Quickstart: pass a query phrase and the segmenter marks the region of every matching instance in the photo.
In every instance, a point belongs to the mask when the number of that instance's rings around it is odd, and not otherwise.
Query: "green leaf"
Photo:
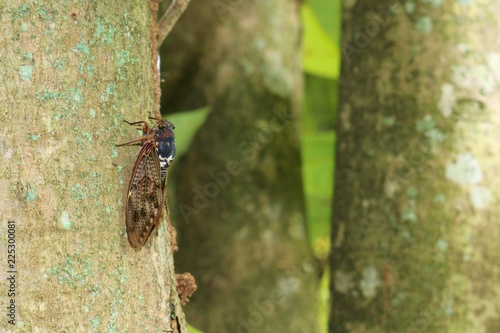
[[[303,65],[305,72],[315,75],[332,79],[337,79],[339,75],[340,53],[338,45],[334,43],[322,27],[312,9],[307,4],[302,6],[301,14],[304,27]]]
[[[334,161],[334,149],[335,135],[333,131],[304,134],[302,138],[302,154],[303,158],[302,169],[302,173],[304,181],[304,185],[309,232],[312,243],[324,241],[324,238],[329,236],[331,227],[331,214],[333,187]],[[324,256],[326,253],[315,253],[319,256]]]
[[[201,331],[196,329],[192,326],[188,324],[187,326],[189,333],[204,333]]]
[[[176,142],[177,156],[181,155],[188,149],[192,139],[196,133],[199,127],[204,123],[206,118],[210,112],[210,109],[207,107],[197,110],[177,113],[167,116],[168,120],[175,125],[175,138]]]
[[[338,103],[338,81],[332,79],[324,78],[308,74],[304,75],[304,90],[303,109],[301,123],[302,132],[330,131],[334,129],[336,124]]]
[[[330,267],[327,265],[324,270],[324,273],[322,277],[320,282],[320,286],[318,292],[318,308],[319,332],[328,332],[329,305],[330,293],[329,287],[330,279]]]
[[[340,43],[341,28],[342,18],[342,9],[341,0],[307,0],[307,4],[311,7],[317,18],[319,22],[333,42],[336,44]]]

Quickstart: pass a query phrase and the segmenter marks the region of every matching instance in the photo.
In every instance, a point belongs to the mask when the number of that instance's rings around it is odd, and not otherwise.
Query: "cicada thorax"
[[[166,177],[168,168],[172,162],[175,156],[176,152],[175,137],[173,132],[174,128],[173,124],[168,121],[163,121],[158,124],[158,128],[155,132],[155,140],[157,144],[157,148],[160,162],[160,169],[162,182],[165,186],[166,181]]]
[[[166,198],[166,176],[168,167],[175,156],[175,142],[173,128],[173,124],[167,121],[160,120],[154,127],[150,128],[147,122],[128,123],[134,125],[143,124],[143,137],[118,146],[141,142],[142,146],[134,166],[128,189],[126,211],[126,227],[128,239],[130,244],[134,249],[139,250],[146,242],[153,230],[159,227]]]

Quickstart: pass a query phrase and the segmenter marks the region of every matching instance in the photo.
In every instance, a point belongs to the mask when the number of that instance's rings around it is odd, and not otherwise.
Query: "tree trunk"
[[[65,1],[39,2],[4,1],[0,6],[0,39],[2,54],[0,73],[4,83],[0,86],[0,120],[3,125],[0,147],[2,162],[0,170],[0,223],[2,257],[0,290],[3,296],[1,328],[23,332],[102,332],[106,331],[151,332],[166,332],[170,330],[174,310],[185,333],[185,323],[175,290],[175,279],[169,235],[163,222],[158,237],[152,236],[149,245],[137,253],[130,247],[126,238],[124,218],[127,185],[140,147],[115,148],[115,144],[137,138],[140,134],[121,120],[142,120],[155,111],[153,88],[149,3],[143,0],[120,2]],[[15,261],[8,262],[7,243],[12,244],[15,234],[15,248],[9,245],[9,251],[15,250]],[[7,309],[12,303],[16,309]]]
[[[497,18],[493,14],[500,10],[500,2],[437,1],[394,3],[390,1],[356,1],[344,9],[343,53],[337,149],[332,247],[332,285],[331,332],[496,332],[500,330],[500,301],[498,290],[500,268],[497,217],[500,213],[498,167],[499,115],[493,111],[500,99],[498,75],[500,60]]]
[[[172,210],[180,224],[178,228],[180,247],[178,262],[181,268],[192,272],[197,278],[199,288],[188,309],[189,321],[206,332],[300,332],[315,331],[316,323],[315,305],[317,282],[316,270],[306,236],[300,162],[298,115],[302,85],[298,4],[291,1],[266,1],[246,2],[238,1],[229,5],[207,2],[192,3],[167,42],[168,49],[179,51],[165,58],[166,85],[169,89],[164,96],[164,106],[178,110],[209,104],[212,110],[207,120],[195,137],[187,154],[177,162],[174,172],[176,206]]]

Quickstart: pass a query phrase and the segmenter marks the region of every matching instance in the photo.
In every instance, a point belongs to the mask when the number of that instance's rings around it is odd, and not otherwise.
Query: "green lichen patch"
[[[132,56],[130,51],[125,49],[123,49],[115,51],[115,65],[117,73],[117,76],[119,80],[123,81],[127,79],[129,70],[128,67],[137,63],[138,63],[138,59]]]
[[[432,30],[433,27],[431,18],[427,16],[422,17],[418,18],[415,24],[415,29],[420,32],[425,34],[429,34]]]
[[[34,0],[35,8],[39,18],[44,22],[47,23],[52,22],[54,18],[57,14],[57,11],[53,9],[49,9],[46,5],[42,5],[38,2],[40,1]]]
[[[30,81],[34,68],[32,65],[21,65],[19,69],[19,74],[21,78],[25,81]]]
[[[54,60],[52,63],[52,67],[55,69],[63,69],[65,64],[67,63],[66,59],[61,58]]]
[[[84,186],[79,183],[76,183],[75,185],[71,187],[71,189],[73,192],[74,196],[74,200],[77,201],[85,200],[88,196],[88,191],[87,187]]]
[[[33,61],[34,59],[33,53],[31,52],[24,52],[26,53],[22,54],[21,59],[24,61]]]
[[[417,7],[415,2],[411,1],[407,1],[404,5],[405,11],[409,14],[413,14],[415,12],[416,8]]]
[[[91,274],[93,264],[91,260],[78,253],[75,254],[66,256],[59,264],[48,271],[49,277],[57,277],[59,284],[64,285],[69,285],[72,287],[76,287],[79,285],[86,284],[88,276]]]
[[[30,134],[32,135],[28,135],[28,138],[32,141],[38,141],[40,139],[40,135],[34,134]]]
[[[110,22],[107,18],[97,18],[94,24],[95,28],[93,36],[96,40],[99,40],[102,44],[107,45],[114,43],[114,38],[116,30],[114,22]]]
[[[71,87],[69,91],[71,101],[75,102],[76,103],[82,103],[84,98],[83,93],[83,91],[79,88],[75,87]]]
[[[76,52],[80,53],[89,54],[90,52],[90,50],[85,40],[84,39],[79,42],[79,43],[75,45],[74,50]]]
[[[100,321],[98,316],[95,317],[91,319],[90,320],[91,325],[93,330],[96,331],[99,325],[100,325]]]
[[[416,128],[417,131],[424,134],[431,142],[438,143],[443,141],[444,139],[444,133],[440,130],[438,129],[432,116],[431,115],[427,115],[417,123]]]
[[[42,90],[44,91],[38,92],[36,94],[36,98],[40,100],[55,100],[59,98],[60,96],[60,92],[56,91],[50,91],[46,89]]]
[[[70,219],[69,214],[67,211],[63,211],[61,215],[60,220],[61,225],[64,229],[68,230],[71,228],[72,224],[72,223]]]
[[[19,19],[23,18],[29,14],[30,12],[30,8],[28,4],[24,3],[25,4],[19,5],[14,14],[14,18]]]
[[[116,94],[116,87],[117,87],[116,83],[108,83],[106,86],[105,90],[102,92],[100,97],[101,101],[108,101],[111,96],[115,96]]]
[[[37,195],[37,193],[35,189],[28,189],[28,190],[24,199],[25,202],[28,202],[33,200],[36,199]]]

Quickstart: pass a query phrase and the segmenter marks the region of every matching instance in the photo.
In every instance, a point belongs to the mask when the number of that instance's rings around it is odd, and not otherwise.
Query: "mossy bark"
[[[179,317],[183,318],[177,299],[168,232],[162,226],[157,237],[152,237],[152,245],[136,253],[127,242],[124,219],[127,185],[139,149],[132,147],[116,148],[115,144],[137,138],[140,134],[121,120],[143,120],[154,111],[149,5],[147,1],[106,2],[96,1],[4,1],[0,6],[0,41],[2,52],[0,63],[0,121],[2,125],[0,147],[1,166],[0,171],[0,237],[2,264],[0,289],[3,296],[1,327],[22,332],[65,332],[160,331],[170,329],[172,303]],[[15,296],[5,297],[9,286],[5,278],[7,269],[7,221],[15,221],[16,249],[15,272]],[[14,325],[8,323],[4,313],[10,299],[14,299],[16,306]]]
[[[495,109],[500,97],[499,84],[500,53],[496,13],[500,10],[500,2],[487,0],[482,2],[452,1],[401,2],[381,1],[375,3],[368,1],[347,2],[344,11],[343,53],[336,165],[332,247],[332,300],[330,332],[494,332],[500,330],[499,261],[498,223],[500,187],[498,173],[499,114]]]
[[[173,170],[175,205],[171,212],[178,224],[180,250],[178,256],[181,269],[191,271],[197,279],[198,290],[186,310],[190,322],[206,332],[302,332],[315,331],[317,274],[306,235],[300,161],[298,117],[302,86],[300,59],[299,6],[291,1],[240,1],[229,4],[220,2],[192,2],[165,44],[170,55],[163,60],[166,90],[163,106],[168,110],[188,109],[208,104],[212,111],[195,137],[187,154],[178,160]]]

